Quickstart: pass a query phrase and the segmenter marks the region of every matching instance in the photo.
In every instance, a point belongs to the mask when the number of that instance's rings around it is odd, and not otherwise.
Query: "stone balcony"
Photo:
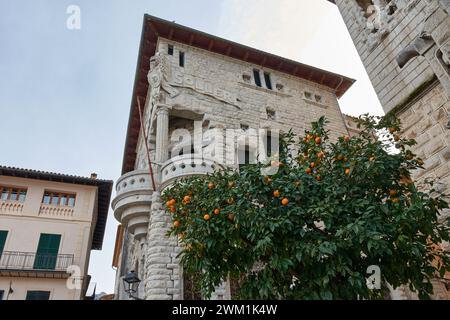
[[[116,195],[112,202],[112,206],[115,218],[125,227],[127,227],[129,233],[133,234],[136,240],[140,240],[141,238],[146,236],[147,232],[150,214],[151,199],[153,191],[151,184],[151,180],[148,169],[144,170],[137,170],[127,173],[119,178],[116,184]]]
[[[188,155],[177,156],[169,160],[162,165],[161,170],[161,190],[162,190],[178,179],[185,177],[196,175],[204,175],[212,173],[216,170],[222,170],[223,166],[219,164],[213,159],[205,158],[200,155],[190,154],[186,154]]]

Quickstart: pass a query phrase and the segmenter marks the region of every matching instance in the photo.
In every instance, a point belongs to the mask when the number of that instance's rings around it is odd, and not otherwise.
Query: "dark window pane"
[[[268,89],[272,90],[272,85],[270,75],[269,73],[264,73],[264,75],[266,86]]]
[[[26,300],[49,300],[50,296],[50,292],[48,291],[27,291]]]
[[[0,290],[0,301],[3,300],[4,292],[4,290]]]
[[[180,51],[179,54],[179,65],[182,67],[186,66],[185,65],[185,53]]]
[[[269,158],[272,154],[272,138],[270,134],[267,134],[266,145],[267,155]]]
[[[255,83],[258,87],[262,87],[261,81],[260,74],[259,70],[255,69],[253,71]]]
[[[173,56],[174,52],[174,48],[172,44],[171,46],[169,43],[168,48],[168,54]]]

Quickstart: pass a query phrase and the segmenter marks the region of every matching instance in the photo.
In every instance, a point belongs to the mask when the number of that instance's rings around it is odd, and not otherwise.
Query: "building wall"
[[[4,251],[10,251],[36,253],[41,233],[61,234],[61,241],[58,254],[74,254],[73,264],[80,267],[81,275],[84,279],[88,270],[90,247],[93,231],[94,206],[96,201],[97,193],[96,187],[78,185],[19,178],[0,176],[0,185],[5,186],[27,188],[27,194],[23,206],[12,208],[7,205],[13,203],[6,201],[0,201],[0,230],[6,230],[8,233]],[[0,290],[8,289],[11,281],[14,292],[9,299],[24,299],[26,295],[26,290],[43,289],[52,288],[51,299],[80,299],[82,290],[69,290],[66,286],[66,279],[56,280],[43,279],[0,276]],[[42,205],[44,190],[65,192],[77,195],[74,208]],[[5,295],[9,291],[5,290]]]
[[[425,9],[427,6],[426,1],[419,0],[403,1],[396,1],[398,9],[391,17],[381,16],[381,27],[379,33],[372,33],[367,24],[371,22],[363,16],[364,12],[355,0],[336,0],[337,5],[348,30],[385,112],[388,112],[404,101],[423,83],[433,78],[434,73],[431,67],[424,57],[418,57],[410,62],[401,70],[396,61],[397,55],[413,41],[422,32],[422,25],[426,17]]]
[[[448,57],[448,49],[450,37],[449,1],[427,0],[393,0],[389,1],[381,0],[366,1],[346,0],[336,0],[337,5],[374,87],[384,111],[396,114],[402,122],[403,128],[402,134],[417,141],[417,145],[413,146],[411,150],[425,161],[425,169],[414,172],[414,179],[420,183],[429,178],[437,179],[439,190],[446,194],[450,194],[450,133],[449,127],[450,103],[450,71],[449,65],[436,58],[440,54]],[[404,67],[400,68],[397,59],[404,49],[413,44],[422,33],[427,33],[430,45],[418,56],[408,61]],[[381,8],[377,32],[372,32],[370,28],[371,18],[364,17],[364,11],[358,3],[369,2]],[[450,293],[437,278],[434,282],[435,293],[434,299],[449,299]],[[417,297],[406,288],[399,288],[392,297],[412,299]],[[396,6],[396,10],[389,12],[387,2]],[[448,210],[444,210],[441,217],[442,221],[450,214]],[[449,249],[448,244],[443,244],[444,248]]]
[[[176,97],[166,99],[165,104],[170,105],[170,117],[180,117],[200,121],[203,135],[208,129],[240,129],[242,124],[252,129],[277,129],[285,131],[292,129],[297,134],[303,134],[304,130],[310,128],[310,123],[325,115],[329,122],[328,128],[332,139],[348,134],[335,93],[329,88],[285,74],[196,48],[160,38],[157,47],[168,62],[168,83],[179,92]],[[164,210],[158,192],[153,193],[148,231],[146,238],[138,242],[131,236],[125,236],[121,252],[121,263],[117,271],[115,299],[123,299],[127,298],[123,291],[121,277],[131,270],[139,269],[139,277],[144,281],[137,296],[149,299],[183,299],[183,273],[180,267],[178,255],[181,249],[176,239],[168,239],[165,235],[171,224],[171,218]],[[145,144],[141,133],[136,150],[137,154],[135,170],[148,168]],[[214,147],[225,151],[227,165],[236,166],[234,151],[226,148],[223,142],[215,141]],[[212,299],[225,299],[230,297],[229,283],[223,283],[215,292]],[[169,121],[169,137],[176,128],[186,128],[192,135],[194,131],[191,122],[177,125],[176,121]],[[256,87],[252,69],[260,70],[263,87]],[[270,72],[273,91],[265,88],[263,72]],[[151,154],[155,156],[155,127],[149,133]],[[149,124],[151,115],[149,104],[150,87],[145,108],[145,123]],[[179,54],[181,50],[185,55],[185,67],[179,67]],[[275,119],[270,119],[266,109],[275,110]],[[174,46],[173,56],[167,54],[169,44]],[[158,180],[159,166],[155,165],[155,173]]]

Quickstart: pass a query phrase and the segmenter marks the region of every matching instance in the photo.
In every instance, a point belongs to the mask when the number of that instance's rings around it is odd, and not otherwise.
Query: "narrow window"
[[[43,204],[49,205],[51,200],[51,194],[49,192],[45,192],[44,195],[43,200]]]
[[[179,53],[179,63],[180,67],[184,67],[185,65],[185,53],[181,51]]]
[[[273,156],[272,155],[272,138],[271,133],[267,132],[266,141],[266,149],[267,157]]]
[[[304,92],[305,96],[306,99],[311,100],[312,98],[312,93],[310,92],[306,92],[308,91]]]
[[[26,190],[19,190],[19,202],[23,203],[25,201],[26,195]]]
[[[49,270],[55,270],[57,265],[57,260],[60,243],[61,239],[61,235],[55,234],[41,234],[40,237],[34,263],[34,269],[38,269],[40,270],[44,269]]]
[[[265,72],[264,75],[264,77],[267,89],[273,90],[271,89],[273,89],[271,81],[270,73]]]
[[[174,52],[174,48],[172,44],[171,46],[169,43],[168,48],[168,54],[172,56],[173,56]]]
[[[52,195],[51,204],[57,206],[59,203],[59,195],[54,193]]]
[[[3,300],[4,292],[4,290],[0,290],[0,301]]]
[[[1,200],[6,201],[8,199],[9,193],[9,189],[4,187],[2,189],[1,196]]]
[[[48,291],[27,291],[26,300],[49,300],[50,296],[50,292]]]
[[[253,71],[255,84],[259,87],[262,87],[261,78],[260,79],[260,74],[259,70],[255,69]]]
[[[316,102],[321,103],[322,101],[322,96],[318,95],[315,95],[315,98]]]
[[[70,195],[68,199],[68,206],[70,207],[74,207],[75,205],[75,195]]]

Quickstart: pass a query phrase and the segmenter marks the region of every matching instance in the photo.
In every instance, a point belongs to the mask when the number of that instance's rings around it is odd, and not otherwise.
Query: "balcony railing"
[[[69,266],[73,264],[74,254],[45,254],[22,252],[4,251],[0,256],[0,271],[8,270],[21,271],[33,271],[56,272],[66,271]]]

